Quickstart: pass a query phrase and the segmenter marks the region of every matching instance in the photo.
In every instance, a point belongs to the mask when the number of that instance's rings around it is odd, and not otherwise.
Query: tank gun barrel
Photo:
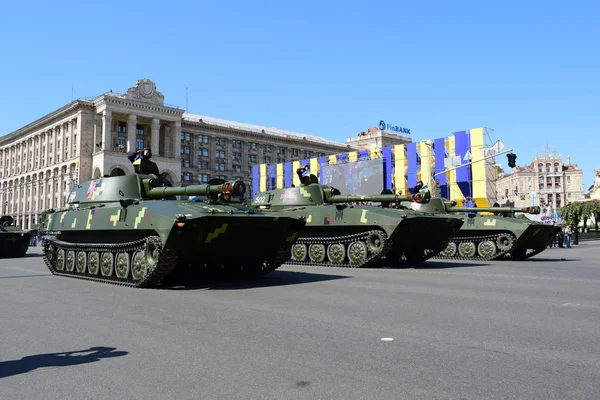
[[[412,195],[396,195],[392,194],[372,195],[332,195],[328,202],[333,203],[360,202],[375,202],[394,203],[406,201],[421,203],[427,203],[430,199],[430,195],[427,191],[423,193],[419,193]]]
[[[156,186],[159,184],[156,180],[150,179],[148,183],[151,188],[147,191],[147,195],[152,198],[157,198],[157,199],[183,195],[192,196],[200,196],[214,194],[222,194],[228,197],[233,196],[242,196],[246,191],[246,187],[243,181],[231,181],[215,185],[204,184],[196,185],[191,185],[183,187],[172,187]]]
[[[471,212],[473,213],[482,212],[514,213],[518,212],[532,214],[540,214],[540,207],[536,206],[516,208],[514,207],[464,207],[457,206],[453,207],[448,207],[447,210],[449,212]]]

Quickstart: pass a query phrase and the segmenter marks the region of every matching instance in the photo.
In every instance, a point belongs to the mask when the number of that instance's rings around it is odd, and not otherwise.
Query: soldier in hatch
[[[133,152],[128,153],[127,156],[134,166],[134,169],[137,174],[141,174],[145,175],[149,174],[153,174],[157,176],[160,176],[159,170],[156,164],[149,159],[153,156],[149,148],[144,149]]]

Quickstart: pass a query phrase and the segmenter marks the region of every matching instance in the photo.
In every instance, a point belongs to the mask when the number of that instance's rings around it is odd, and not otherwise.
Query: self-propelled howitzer
[[[40,229],[43,233],[56,236],[44,243],[44,260],[53,274],[139,287],[153,287],[161,283],[176,267],[193,268],[199,272],[197,276],[213,276],[217,273],[227,277],[250,278],[264,275],[279,267],[289,256],[290,248],[305,222],[298,218],[279,218],[261,215],[252,209],[228,201],[233,197],[242,197],[246,191],[243,181],[226,182],[214,185],[193,185],[185,187],[172,187],[154,175],[130,175],[99,178],[74,186],[67,200],[67,208],[43,212]],[[178,200],[173,196],[195,195],[208,197],[205,202]],[[241,251],[230,251],[234,243],[243,243]]]
[[[465,222],[457,233],[450,241],[445,249],[434,258],[472,260],[511,259],[518,260],[538,254],[546,248],[551,234],[556,234],[556,227],[533,221],[529,219],[514,217],[515,213],[540,214],[540,208],[536,206],[519,208],[509,207],[457,207],[455,201],[451,201],[441,198],[433,198],[426,204],[401,203],[402,206],[413,209],[441,215],[459,215]],[[496,215],[479,215],[480,212],[490,212]]]
[[[14,219],[10,216],[2,216],[0,219],[0,258],[19,257],[24,257],[29,247],[31,238],[31,233],[23,230],[17,226],[14,225]]]
[[[409,262],[418,263],[439,252],[444,248],[449,237],[463,224],[457,217],[439,217],[409,210],[396,210],[388,208],[390,204],[404,201],[427,202],[430,197],[428,193],[405,196],[400,196],[391,194],[355,196],[341,195],[338,189],[326,185],[310,184],[306,186],[271,190],[258,193],[251,203],[266,214],[305,218],[307,223],[296,243],[292,247],[291,264],[344,267],[363,267],[387,265],[396,266]],[[381,202],[382,206],[365,205],[355,204],[363,202]]]

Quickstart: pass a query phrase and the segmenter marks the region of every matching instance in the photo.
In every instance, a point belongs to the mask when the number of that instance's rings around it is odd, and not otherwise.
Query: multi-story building
[[[374,126],[364,131],[359,133],[354,137],[351,136],[347,138],[346,143],[352,147],[361,150],[369,150],[409,143],[413,142],[410,137],[403,134],[399,134],[383,130],[379,127]]]
[[[143,79],[123,94],[108,92],[94,98],[76,100],[15,131],[0,138],[0,202],[2,214],[13,216],[18,225],[27,229],[36,225],[42,210],[62,207],[72,184],[107,175],[112,176],[133,172],[133,167],[126,156],[126,152],[149,147],[163,177],[176,185],[208,182],[212,178],[241,178],[247,180],[252,176],[249,172],[253,164],[298,160],[346,151],[350,145],[330,141],[313,136],[186,113],[183,109],[165,104],[163,94],[157,91],[154,81]]]
[[[562,159],[559,155],[546,153],[535,157],[529,166],[515,167],[510,174],[501,174],[496,183],[498,202],[502,204],[512,204],[516,207],[523,207],[534,205],[545,207],[559,208],[571,202],[584,198],[583,177],[583,171],[575,164],[571,164],[570,157],[567,157],[567,163],[563,164]]]

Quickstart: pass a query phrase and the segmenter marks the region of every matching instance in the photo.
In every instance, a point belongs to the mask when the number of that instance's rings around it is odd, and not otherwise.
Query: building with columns
[[[556,153],[547,150],[542,154],[534,157],[530,165],[512,168],[512,173],[501,174],[496,182],[497,200],[501,204],[510,204],[516,207],[524,207],[535,205],[545,208],[549,206],[554,209],[558,209],[567,204],[584,198],[583,171],[579,169],[577,164],[572,164],[569,156],[563,165],[562,157]]]
[[[78,99],[13,132],[0,137],[0,203],[2,215],[12,215],[18,226],[28,229],[35,227],[43,210],[63,207],[72,184],[107,175],[112,176],[135,172],[125,152],[149,147],[163,177],[175,185],[184,185],[207,182],[213,178],[251,180],[252,164],[291,161],[347,151],[351,146],[313,136],[285,131],[279,129],[241,123],[188,113],[178,107],[165,104],[163,94],[157,91],[155,83],[143,78],[123,94],[108,92],[94,98]]]

